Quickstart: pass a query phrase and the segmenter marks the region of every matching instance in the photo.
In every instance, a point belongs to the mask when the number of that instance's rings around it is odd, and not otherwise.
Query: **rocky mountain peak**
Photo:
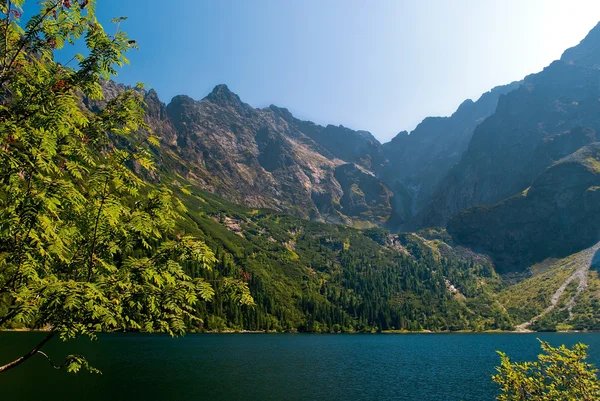
[[[578,45],[566,50],[561,57],[561,61],[571,64],[597,68],[600,68],[600,23],[598,23]]]
[[[471,99],[467,99],[461,103],[455,113],[456,113],[473,108],[473,107],[475,104],[475,102]]]
[[[174,105],[181,105],[190,104],[195,102],[195,100],[190,97],[186,95],[178,95],[174,97],[173,97],[169,106]]]
[[[213,89],[211,93],[204,98],[204,99],[219,105],[243,105],[243,103],[238,95],[233,92],[224,84],[219,84]]]
[[[267,108],[272,111],[283,118],[283,119],[287,121],[291,121],[295,119],[295,118],[292,114],[287,108],[279,107],[275,105],[272,104]]]
[[[148,99],[153,99],[159,100],[159,98],[158,94],[155,89],[151,88],[146,94],[145,97]]]
[[[384,144],[385,147],[389,147],[397,145],[403,143],[402,141],[406,139],[410,134],[407,130],[402,130],[404,131],[401,131],[388,142]]]
[[[161,102],[156,91],[152,89],[146,93],[144,97],[144,101],[146,104],[147,109],[147,113],[153,117],[157,117],[161,118],[164,117],[160,114],[165,110],[165,105]]]

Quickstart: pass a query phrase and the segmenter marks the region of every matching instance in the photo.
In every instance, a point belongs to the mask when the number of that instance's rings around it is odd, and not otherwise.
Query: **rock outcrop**
[[[334,126],[324,127],[294,118],[288,110],[274,106],[263,109],[255,109],[244,102],[224,85],[218,85],[208,96],[198,101],[186,96],[176,96],[166,107],[152,90],[145,95],[148,111],[147,122],[164,141],[158,158],[168,172],[178,174],[193,183],[231,201],[252,207],[269,208],[287,212],[300,217],[349,225],[384,225],[394,214],[392,204],[393,192],[380,181],[370,169],[374,162],[380,163],[380,144],[370,134]],[[344,136],[348,136],[345,149],[338,143]]]

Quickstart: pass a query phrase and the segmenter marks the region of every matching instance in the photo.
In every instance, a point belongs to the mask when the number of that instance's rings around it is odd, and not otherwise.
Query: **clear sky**
[[[98,0],[98,14],[106,29],[111,29],[106,21],[113,17],[124,15],[130,17],[122,27],[139,43],[141,49],[129,55],[132,65],[123,69],[117,80],[130,84],[141,81],[156,89],[163,101],[168,102],[176,94],[185,94],[197,99],[203,98],[216,84],[225,83],[246,102],[256,108],[274,104],[290,109],[297,117],[323,124],[341,124],[351,128],[369,130],[381,141],[386,141],[402,130],[412,130],[425,116],[450,115],[465,98],[475,99],[492,87],[521,79],[529,73],[537,72],[561,55],[566,48],[576,45],[600,19],[600,0],[177,0]]]

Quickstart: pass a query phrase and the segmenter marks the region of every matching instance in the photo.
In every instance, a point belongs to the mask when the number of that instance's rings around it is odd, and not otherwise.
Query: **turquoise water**
[[[546,334],[456,334],[370,335],[248,334],[190,335],[176,340],[165,336],[133,334],[102,335],[98,342],[80,341],[65,344],[53,340],[44,350],[57,361],[68,353],[84,353],[92,364],[103,371],[103,375],[80,374],[72,375],[53,370],[42,357],[37,356],[15,369],[0,375],[0,400],[129,400],[434,400],[493,400],[497,391],[490,378],[499,359],[494,350],[500,349],[517,359],[534,359],[539,352],[537,337],[549,341],[554,345],[582,342],[590,345],[589,353],[591,362],[600,363],[600,334]],[[0,364],[27,351],[43,335],[41,333],[0,333]]]

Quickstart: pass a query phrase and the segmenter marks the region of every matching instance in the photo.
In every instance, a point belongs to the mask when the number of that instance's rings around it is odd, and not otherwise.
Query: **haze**
[[[163,100],[168,102],[175,94],[186,94],[197,99],[204,97],[216,84],[225,83],[246,102],[257,108],[274,104],[289,108],[297,117],[323,124],[342,124],[351,128],[370,130],[380,141],[386,141],[402,130],[412,130],[425,116],[450,115],[465,98],[477,98],[492,87],[521,79],[527,74],[538,71],[559,57],[566,48],[576,45],[600,19],[600,3],[596,0],[525,0],[480,1],[474,0],[445,1],[435,0],[409,1],[308,0],[295,2],[275,0],[236,1],[229,0],[211,1],[184,0],[172,3],[157,0],[133,1],[106,0],[99,2],[98,13],[109,32],[108,19],[120,15],[130,17],[123,27],[140,45],[141,49],[129,55],[133,64],[121,72],[118,80],[130,84],[141,81],[156,89]]]

